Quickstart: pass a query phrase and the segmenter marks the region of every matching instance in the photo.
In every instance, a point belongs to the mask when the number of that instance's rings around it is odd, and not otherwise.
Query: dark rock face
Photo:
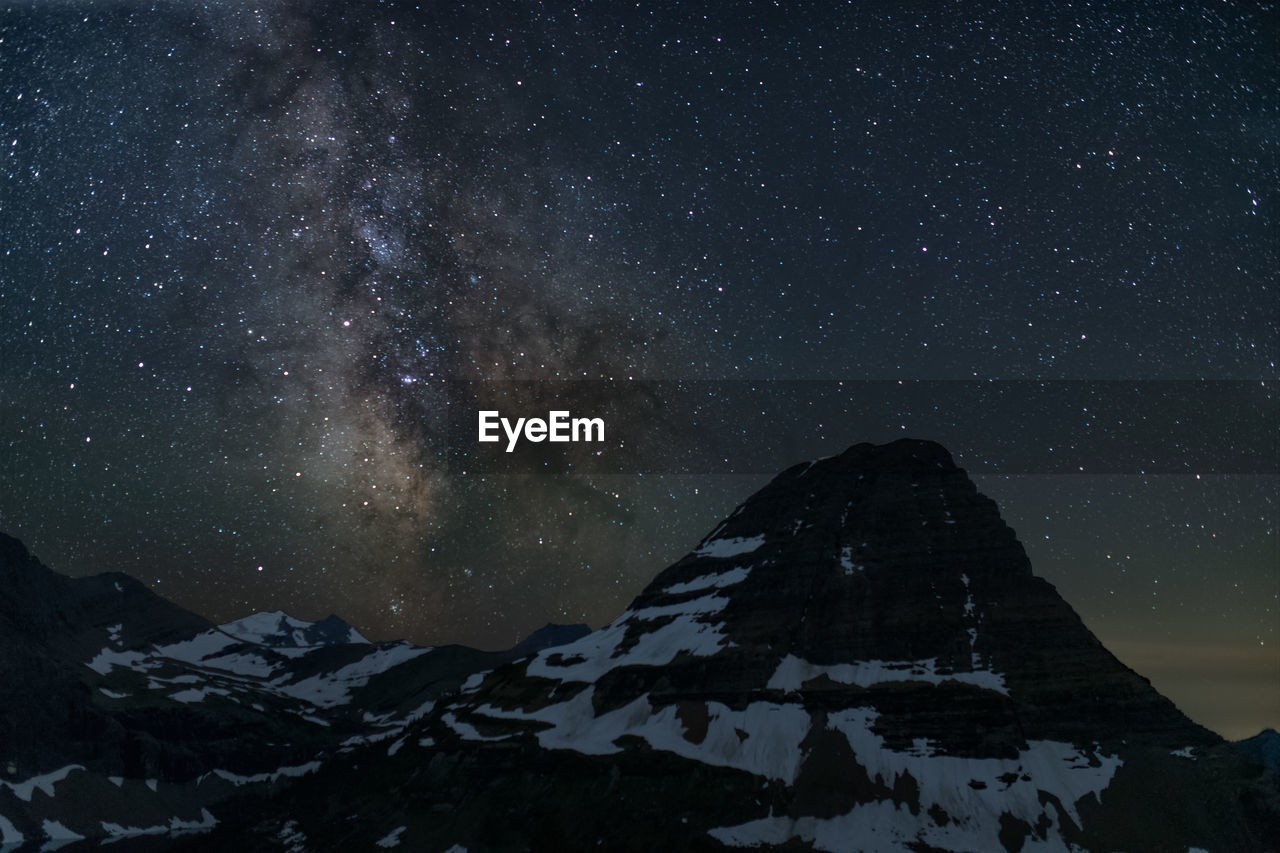
[[[66,578],[47,569],[16,539],[0,533],[0,615],[0,680],[11,692],[0,716],[0,744],[6,744],[4,760],[21,769],[45,771],[69,763],[89,760],[131,739],[116,720],[101,711],[81,671],[113,627],[123,649],[139,648],[153,643],[182,640],[212,626],[205,620],[153,594],[135,579],[115,572],[82,579]]]
[[[351,642],[352,634],[352,628],[335,614],[330,614],[328,617],[307,627],[303,632],[305,640],[311,645],[319,645]]]
[[[929,672],[956,677],[956,684],[987,684],[996,673],[1006,690],[958,689],[943,702],[926,700],[939,691],[909,681],[881,689],[877,704],[900,703],[898,744],[923,736],[942,740],[951,752],[973,747],[980,727],[993,745],[1016,729],[1047,738],[1108,742],[1125,739],[1173,748],[1217,742],[1217,736],[1191,723],[1169,702],[1107,652],[1049,583],[1033,575],[1025,552],[991,500],[981,495],[939,444],[902,440],[883,447],[858,444],[839,456],[790,468],[746,502],[691,554],[661,573],[636,600],[631,610],[672,606],[705,594],[707,588],[678,591],[701,576],[747,570],[748,578],[725,588],[729,599],[722,611],[722,630],[735,645],[715,655],[713,668],[694,661],[665,667],[661,674],[673,699],[682,694],[733,696],[763,688],[787,655],[820,667],[858,661],[933,662]],[[620,702],[639,685],[633,679],[617,698],[603,685],[606,706]],[[829,681],[810,690],[840,690]],[[751,550],[717,556],[758,542]],[[982,725],[956,725],[962,719]]]
[[[1236,745],[1240,752],[1258,763],[1269,773],[1280,776],[1280,733],[1273,729],[1267,729],[1257,735],[1240,742]]]
[[[517,657],[535,653],[547,648],[563,645],[577,640],[590,633],[590,628],[584,624],[564,625],[549,623],[531,634],[514,647],[511,651]]]
[[[124,618],[122,637],[126,648],[186,638],[212,626],[206,620],[152,593],[134,578],[116,571],[87,578],[73,579],[54,573],[31,555],[19,540],[0,532],[0,581],[6,594],[0,601],[0,629],[13,638],[19,636],[70,653],[98,646],[98,632],[118,617]]]

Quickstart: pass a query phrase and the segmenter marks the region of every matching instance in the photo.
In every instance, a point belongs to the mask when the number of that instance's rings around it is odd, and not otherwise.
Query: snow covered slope
[[[403,642],[372,645],[334,615],[320,623],[307,623],[280,612],[255,614],[202,632],[189,639],[140,650],[124,650],[109,627],[106,644],[86,665],[107,680],[100,688],[116,699],[130,695],[127,687],[141,683],[136,679],[124,679],[116,690],[110,677],[117,669],[145,675],[145,690],[166,692],[175,701],[197,702],[212,694],[226,697],[233,701],[260,701],[263,694],[299,700],[301,713],[312,714],[350,702],[352,690],[362,687],[372,677],[431,650]]]

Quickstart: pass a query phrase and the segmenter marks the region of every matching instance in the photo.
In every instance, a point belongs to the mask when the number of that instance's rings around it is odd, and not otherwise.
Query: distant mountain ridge
[[[256,613],[220,626],[220,630],[245,641],[275,647],[306,648],[320,646],[370,642],[335,614],[331,614],[322,621],[311,623],[296,619],[280,611]]]
[[[185,838],[216,826],[227,803],[267,792],[318,769],[323,758],[393,738],[479,668],[510,660],[515,652],[482,652],[462,647],[422,648],[406,643],[371,643],[335,614],[312,624],[279,612],[257,613],[219,626],[172,604],[127,575],[114,572],[75,580],[46,569],[17,539],[0,533],[0,649],[0,682],[10,687],[6,698],[0,697],[0,851],[74,842],[95,846],[103,839],[126,845],[129,838]],[[549,626],[524,641],[522,655],[542,648],[557,636],[576,636],[587,630]]]

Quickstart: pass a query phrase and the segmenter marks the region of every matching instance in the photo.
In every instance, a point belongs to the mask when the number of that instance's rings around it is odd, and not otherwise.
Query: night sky
[[[1280,724],[1280,551],[1276,536],[1277,448],[1277,19],[1274,4],[1137,2],[1016,4],[588,3],[27,2],[0,7],[0,527],[68,575],[122,569],[173,600],[219,622],[274,608],[311,620],[336,611],[370,637],[505,647],[547,621],[602,624],[776,470],[856,443],[912,436],[943,441],[1000,507],[1034,561],[1108,646],[1198,720],[1233,738]],[[706,383],[697,412],[664,402],[674,435],[699,417],[737,424],[752,465],[673,464],[616,419],[610,426],[617,467],[513,472],[457,443],[495,381],[522,380],[521,414],[542,414],[564,387],[582,415],[651,398],[651,381]],[[1018,417],[983,417],[968,384],[992,380]],[[1095,438],[1135,430],[1146,456],[1112,455]],[[947,398],[893,397],[899,379]]]

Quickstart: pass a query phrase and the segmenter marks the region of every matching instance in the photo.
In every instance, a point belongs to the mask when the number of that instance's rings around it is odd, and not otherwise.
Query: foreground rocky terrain
[[[562,628],[506,654],[368,643],[335,617],[313,625],[266,613],[214,629],[118,575],[71,581],[40,568],[10,539],[0,565],[6,584],[44,585],[38,595],[67,604],[33,621],[4,609],[5,663],[6,684],[20,683],[31,712],[6,721],[0,744],[13,768],[0,785],[5,840],[131,836],[138,849],[251,850],[684,850],[765,849],[889,851],[1053,850],[1280,850],[1280,737],[1273,731],[1234,745],[1194,723],[1102,646],[1049,583],[1035,576],[1015,535],[941,446],[904,440],[792,467],[739,507],[688,555],[661,573],[616,620],[595,632]]]

